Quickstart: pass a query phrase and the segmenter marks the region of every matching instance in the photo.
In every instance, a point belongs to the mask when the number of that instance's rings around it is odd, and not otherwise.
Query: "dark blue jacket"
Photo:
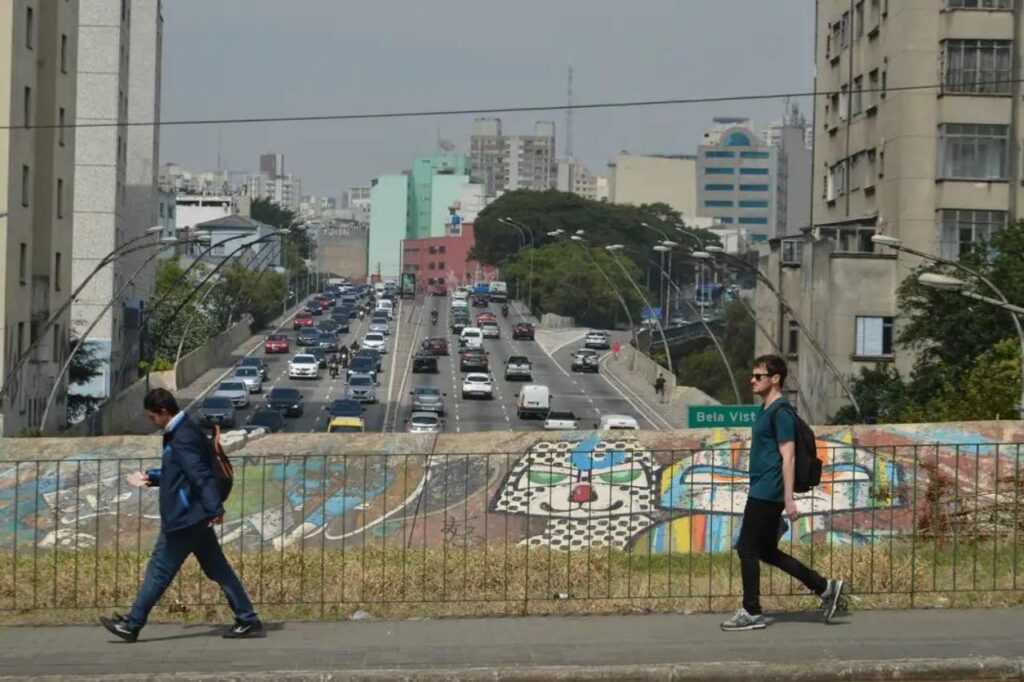
[[[161,468],[147,471],[150,486],[160,486],[159,505],[162,531],[170,532],[206,522],[224,514],[220,497],[210,471],[209,464],[212,460],[212,445],[198,426],[186,415],[173,431],[163,434],[163,451]]]

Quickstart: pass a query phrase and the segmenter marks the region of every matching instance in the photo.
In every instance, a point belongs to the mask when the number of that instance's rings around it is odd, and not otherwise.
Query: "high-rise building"
[[[898,285],[918,262],[875,245],[870,238],[877,233],[888,235],[919,251],[954,258],[1015,219],[1022,196],[1021,145],[1022,134],[1021,84],[1013,66],[1022,60],[1022,3],[1009,0],[920,0],[916,2],[817,0],[816,91],[835,93],[815,100],[812,226],[799,237],[776,240],[760,266],[776,282],[842,376],[850,377],[881,362],[907,372],[915,362],[913,351],[896,345],[901,321],[895,295]],[[789,388],[802,391],[800,406],[807,406],[811,423],[821,423],[849,401],[840,383],[764,287],[757,292],[758,314],[765,327],[798,367]],[[758,338],[758,351],[771,348],[768,339]]]
[[[534,135],[523,135],[507,136],[503,134],[501,120],[496,118],[483,118],[475,120],[470,142],[470,176],[473,183],[483,183],[487,196],[496,196],[503,192],[523,189],[542,191],[555,188],[557,184],[557,166],[555,140],[555,124],[551,122],[536,122]]]
[[[807,143],[808,132],[813,130],[799,110],[798,105],[794,103],[787,111],[783,119],[772,124],[764,133],[767,146],[778,149],[778,196],[781,218],[778,224],[777,236],[798,235],[802,229],[809,225],[812,181],[812,146]]]
[[[280,176],[285,174],[284,155],[279,153],[267,153],[260,156],[260,173],[272,177]]]
[[[424,238],[432,236],[443,236],[445,225],[434,219],[436,210],[445,210],[449,204],[460,197],[461,186],[469,182],[467,175],[469,164],[466,155],[456,152],[444,152],[436,154],[414,156],[410,179],[409,196],[409,219],[408,234],[409,238]]]
[[[581,161],[574,159],[559,159],[557,173],[557,190],[572,193],[591,200],[598,200],[598,186],[602,176],[598,176],[590,172]],[[605,178],[604,187],[605,201],[607,198],[607,182]]]
[[[664,203],[679,212],[684,221],[690,223],[698,216],[696,184],[696,158],[692,155],[641,155],[624,152],[619,154],[609,164],[607,188],[608,199],[611,203],[637,205]]]
[[[38,428],[51,433],[66,422],[66,375],[57,376],[68,356],[71,313],[66,312],[45,332],[42,325],[66,302],[72,290],[71,265],[75,175],[76,115],[79,3],[42,0],[21,0],[0,4],[0,90],[6,98],[10,126],[0,132],[0,256],[0,380],[9,384],[0,399],[0,435],[11,436],[26,428]],[[60,385],[57,401],[43,425],[42,416],[48,395],[57,381]],[[33,350],[18,371],[13,371],[17,361],[32,346]]]
[[[252,199],[261,199],[272,202],[283,208],[297,212],[301,210],[302,188],[301,180],[289,173],[284,172],[285,164],[284,155],[276,153],[267,153],[260,156],[260,174],[249,177],[246,184],[246,194]]]
[[[401,249],[400,242],[406,238],[409,221],[409,176],[405,174],[381,175],[372,183],[368,257],[368,271],[371,276],[397,277],[400,269]]]
[[[82,282],[104,257],[157,224],[156,168],[157,130],[126,127],[126,123],[158,120],[162,18],[157,0],[128,0],[119,3],[102,0],[80,0],[79,59],[77,98],[77,124],[102,124],[79,128],[76,138],[75,220],[72,286]],[[91,384],[74,390],[101,398],[115,395],[137,379],[139,354],[138,333],[145,301],[152,296],[154,268],[141,266],[153,252],[146,250],[119,257],[88,283],[72,309],[73,334],[82,335],[96,318],[99,322],[85,341],[92,344],[102,361],[100,377]],[[132,60],[137,60],[137,74],[132,78]],[[133,34],[138,36],[140,44],[132,46]]]
[[[747,244],[764,242],[780,233],[786,221],[784,200],[786,192],[784,173],[780,174],[780,150],[766,145],[751,129],[749,120],[744,118],[714,118],[715,128],[705,133],[698,151],[697,170],[697,190],[700,215],[713,219],[714,223],[739,228],[745,235]]]

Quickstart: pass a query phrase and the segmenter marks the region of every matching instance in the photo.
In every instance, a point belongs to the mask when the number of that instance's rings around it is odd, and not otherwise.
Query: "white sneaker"
[[[829,579],[826,591],[821,595],[822,601],[821,607],[823,612],[824,622],[827,624],[831,623],[836,612],[841,609],[842,598],[845,585],[845,581],[841,579]]]
[[[725,631],[741,631],[759,629],[764,629],[767,625],[763,615],[750,615],[742,606],[731,618],[721,624],[721,628]]]

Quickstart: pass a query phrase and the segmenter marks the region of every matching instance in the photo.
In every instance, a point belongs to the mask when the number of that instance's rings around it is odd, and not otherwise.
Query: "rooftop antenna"
[[[573,71],[572,58],[570,57],[568,68],[567,109],[566,114],[566,130],[565,153],[566,158],[571,159],[573,156]]]

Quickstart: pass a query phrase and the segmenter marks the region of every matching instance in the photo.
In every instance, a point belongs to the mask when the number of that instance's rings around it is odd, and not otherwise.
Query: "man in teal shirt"
[[[760,604],[760,561],[775,566],[798,580],[821,598],[825,622],[831,622],[842,595],[844,581],[840,579],[826,579],[794,558],[778,549],[783,512],[791,522],[798,517],[794,494],[794,472],[796,429],[795,412],[781,392],[788,373],[785,361],[780,356],[764,355],[755,359],[751,382],[752,391],[762,399],[762,408],[752,430],[749,470],[750,484],[740,532],[736,547],[740,559],[743,590],[743,604],[734,616],[722,624],[722,630],[733,631],[761,629],[767,626]]]

